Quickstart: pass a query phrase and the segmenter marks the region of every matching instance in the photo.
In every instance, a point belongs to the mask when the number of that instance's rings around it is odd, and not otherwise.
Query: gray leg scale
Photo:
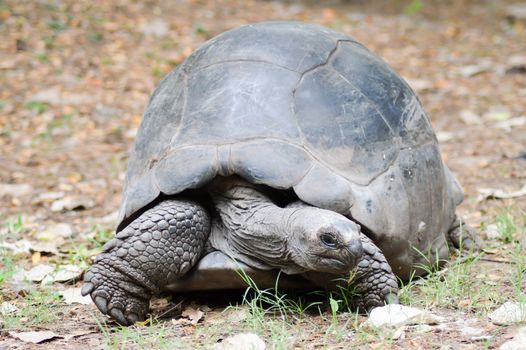
[[[205,209],[196,202],[188,200],[165,200],[145,212],[117,234],[115,238],[106,243],[101,253],[84,276],[83,295],[89,294],[100,311],[109,315],[122,325],[128,325],[144,319],[149,308],[149,301],[152,296],[162,291],[165,286],[186,274],[197,262],[203,251],[210,232],[210,218]]]
[[[357,293],[361,296],[356,299],[355,303],[359,310],[369,312],[372,308],[389,303],[398,303],[398,285],[396,277],[381,250],[365,235],[361,233],[360,238],[364,251],[364,255],[358,264],[354,280],[355,285],[357,289]]]

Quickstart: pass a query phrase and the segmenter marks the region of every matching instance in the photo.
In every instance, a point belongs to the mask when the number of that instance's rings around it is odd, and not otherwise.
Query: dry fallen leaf
[[[492,68],[492,64],[493,63],[484,61],[477,64],[469,65],[460,68],[460,73],[465,77],[472,77],[477,75],[491,70]]]
[[[64,199],[60,199],[53,202],[51,207],[51,211],[56,212],[65,211],[69,211],[79,209],[87,209],[91,208],[95,206],[95,202],[89,198],[85,197],[65,197]]]
[[[216,344],[213,350],[243,350],[247,349],[258,350],[262,350],[266,349],[266,345],[264,341],[256,334],[252,333],[241,333],[229,337],[225,339],[220,343]]]
[[[33,253],[31,257],[32,264],[38,264],[40,262],[41,258],[41,253],[37,251]]]
[[[42,280],[42,284],[45,285],[50,284],[56,282],[65,282],[79,279],[82,274],[84,269],[80,266],[76,265],[61,265],[56,268],[56,270],[51,273],[47,274]]]
[[[241,322],[245,321],[249,316],[250,318],[250,312],[248,308],[249,307],[239,306],[241,307],[231,308],[220,313],[222,314],[224,318],[228,318],[230,320],[234,322]]]
[[[496,224],[490,224],[486,226],[485,232],[486,238],[491,239],[497,239],[502,236]]]
[[[392,339],[397,340],[405,339],[406,335],[406,332],[407,326],[403,326],[399,328],[393,333]]]
[[[180,319],[171,319],[171,321],[172,325],[177,326],[184,326],[190,324],[190,321],[186,319],[182,318],[178,318]],[[136,323],[142,325],[144,325],[139,322]]]
[[[44,242],[40,241],[36,242],[29,242],[29,249],[31,252],[35,252],[56,255],[58,255],[58,250],[57,245],[62,242],[56,240],[54,241],[48,241]],[[33,262],[34,265],[37,262]]]
[[[32,200],[32,204],[40,204],[50,202],[63,198],[65,194],[65,192],[59,191],[55,192],[47,192],[39,194],[37,197]]]
[[[27,184],[0,184],[0,197],[5,195],[9,195],[15,197],[19,197],[31,194],[33,192],[33,188],[31,185]]]
[[[14,243],[2,242],[0,242],[0,248],[3,248],[9,250],[15,255],[23,253],[29,253],[32,245],[28,240],[22,239]]]
[[[50,265],[44,264],[38,264],[28,271],[21,271],[15,274],[13,278],[17,280],[25,280],[33,282],[39,282],[43,280],[49,274],[54,271],[54,267]]]
[[[479,193],[481,194],[478,199],[479,201],[487,199],[503,199],[516,198],[526,196],[526,183],[520,190],[511,192],[506,192],[500,189],[492,188],[482,188],[478,189]]]
[[[457,307],[461,309],[466,309],[472,306],[473,302],[471,299],[462,299],[457,302]]]
[[[80,290],[81,292],[81,288],[68,288],[60,292],[66,304],[76,304],[91,305],[92,301],[90,297],[88,296],[82,296]]]
[[[444,143],[449,141],[455,139],[455,135],[453,132],[443,131],[439,131],[435,133],[438,140],[440,143]]]
[[[17,306],[8,302],[2,302],[0,305],[0,314],[4,315],[16,312],[19,310]]]
[[[197,324],[202,318],[204,315],[203,311],[199,310],[200,309],[195,309],[191,307],[187,307],[182,313],[181,315],[189,319],[193,325]]]
[[[514,128],[526,125],[526,117],[517,117],[506,120],[500,121],[495,124],[495,126],[506,131],[507,132],[509,132]]]
[[[459,116],[462,121],[466,124],[468,125],[472,125],[481,124],[482,122],[482,118],[477,114],[470,110],[465,109],[460,112]]]
[[[72,226],[66,223],[58,223],[51,225],[47,226],[44,230],[39,231],[35,236],[38,240],[49,241],[55,241],[71,237],[73,234],[73,230]]]
[[[25,342],[28,342],[36,344],[56,338],[62,338],[61,336],[51,331],[36,331],[32,332],[9,332],[9,335],[13,337],[21,340]]]

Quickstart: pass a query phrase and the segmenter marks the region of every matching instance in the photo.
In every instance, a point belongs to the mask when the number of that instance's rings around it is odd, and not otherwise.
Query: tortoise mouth
[[[360,241],[356,240],[356,241],[353,240],[350,244],[335,251],[331,251],[329,254],[325,253],[321,254],[316,254],[316,258],[318,259],[318,264],[322,265],[333,270],[327,272],[342,273],[346,273],[350,271],[356,267],[363,254],[363,247]]]
[[[333,257],[329,257],[325,255],[317,255],[317,264],[319,268],[319,271],[333,273],[346,273],[350,271],[357,264],[353,261],[342,261],[342,259],[338,259]]]

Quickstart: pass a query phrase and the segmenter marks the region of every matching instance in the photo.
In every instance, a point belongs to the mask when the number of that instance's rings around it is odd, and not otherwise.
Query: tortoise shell
[[[296,22],[264,22],[230,30],[206,42],[161,82],[150,99],[130,158],[120,214],[118,231],[125,227],[131,217],[155,201],[161,195],[174,195],[186,190],[202,187],[217,176],[238,175],[253,183],[264,184],[276,189],[292,189],[301,200],[315,206],[339,212],[357,221],[385,254],[396,274],[407,279],[414,264],[427,263],[420,252],[447,257],[446,236],[455,216],[455,208],[463,199],[461,188],[441,160],[438,143],[428,118],[414,92],[387,64],[352,38],[327,28]]]

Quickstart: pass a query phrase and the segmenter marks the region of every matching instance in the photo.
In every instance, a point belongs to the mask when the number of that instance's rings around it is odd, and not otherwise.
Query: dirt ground
[[[0,302],[18,309],[0,313],[0,349],[57,348],[178,348],[209,347],[241,328],[259,333],[270,348],[365,348],[463,349],[496,348],[512,337],[520,325],[496,326],[486,316],[505,301],[525,301],[523,279],[515,287],[508,277],[524,263],[523,243],[526,244],[526,99],[526,18],[514,17],[509,8],[513,1],[393,1],[386,5],[384,1],[151,1],[40,1],[0,0],[0,221]],[[53,281],[45,284],[22,282],[14,277],[39,265],[86,267],[114,228],[128,156],[146,103],[156,84],[204,41],[228,29],[248,23],[271,19],[299,20],[324,25],[349,34],[387,61],[415,90],[428,113],[441,144],[442,156],[464,187],[466,198],[459,211],[468,224],[478,228],[488,247],[469,268],[465,291],[445,298],[429,298],[434,294],[417,284],[408,289],[408,303],[423,307],[445,318],[443,323],[426,330],[411,325],[392,331],[365,331],[360,325],[366,317],[343,313],[336,316],[316,314],[292,321],[269,318],[267,328],[250,327],[244,307],[226,309],[189,298],[158,301],[157,310],[174,309],[158,323],[122,329],[101,316],[93,305],[68,304],[56,293],[80,285],[79,273],[65,282]],[[38,344],[18,339],[15,332],[52,331],[58,336]],[[482,329],[486,338],[463,334],[460,324]],[[489,288],[487,298],[478,294],[482,285]]]

